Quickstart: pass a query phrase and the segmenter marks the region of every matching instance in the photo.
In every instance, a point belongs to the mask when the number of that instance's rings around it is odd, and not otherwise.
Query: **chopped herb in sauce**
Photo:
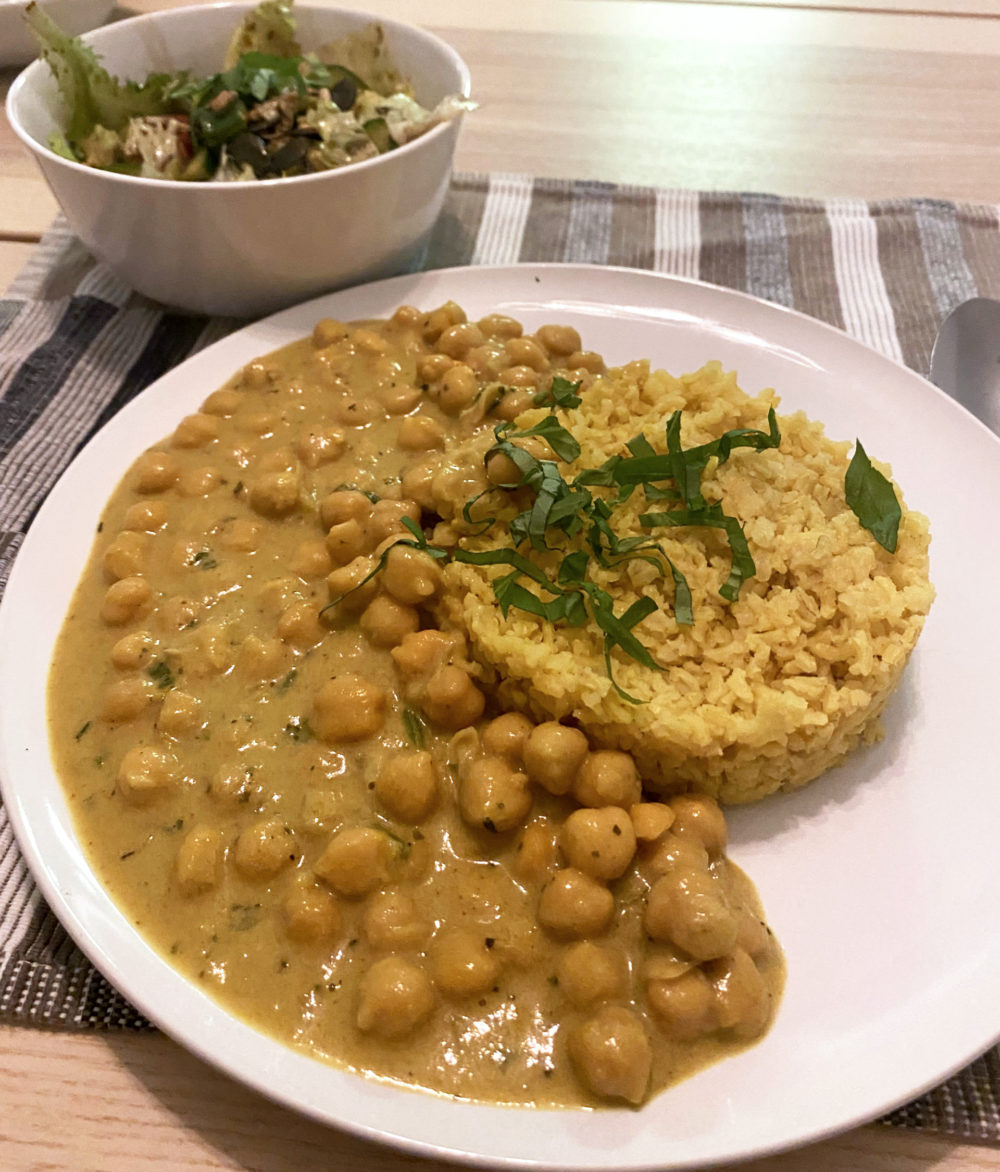
[[[147,669],[147,674],[159,688],[166,689],[174,687],[175,683],[175,677],[168,663],[164,660],[160,660]]]

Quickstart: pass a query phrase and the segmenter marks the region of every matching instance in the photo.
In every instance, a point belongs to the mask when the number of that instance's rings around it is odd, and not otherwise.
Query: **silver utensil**
[[[933,347],[930,363],[930,380],[967,408],[995,432],[1000,434],[1000,300],[978,297],[959,304],[947,316],[942,323]]]

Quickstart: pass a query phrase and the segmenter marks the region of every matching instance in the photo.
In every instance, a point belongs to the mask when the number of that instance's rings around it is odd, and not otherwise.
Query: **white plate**
[[[992,513],[1000,499],[1000,447],[993,435],[923,379],[813,320],[722,289],[633,271],[568,265],[444,271],[396,279],[319,299],[242,330],[163,377],[120,413],[81,453],[41,509],[14,569],[0,612],[0,765],[4,798],[25,856],[55,912],[94,963],[153,1021],[197,1054],[271,1097],[316,1118],[417,1151],[478,1161],[596,1169],[687,1168],[785,1149],[866,1121],[952,1074],[1000,1037],[1000,871],[995,862],[1000,793],[996,778],[994,667],[1000,647],[1000,611],[990,599],[1000,570]],[[826,422],[832,438],[861,439],[870,453],[890,462],[908,503],[932,517],[932,573],[939,595],[900,692],[889,707],[886,740],[798,794],[774,799],[732,815],[732,855],[753,877],[788,959],[788,989],[771,1033],[758,1045],[654,1099],[640,1111],[569,1112],[498,1109],[400,1091],[328,1068],[254,1033],[188,984],[139,938],[91,875],[53,772],[46,740],[45,687],[50,651],[88,551],[101,507],[128,463],[249,358],[300,336],[322,315],[350,318],[384,315],[402,302],[430,308],[452,297],[474,316],[499,309],[534,327],[546,321],[569,321],[613,363],[642,355],[678,373],[720,357],[750,393],[773,384],[786,411],[799,408]]]

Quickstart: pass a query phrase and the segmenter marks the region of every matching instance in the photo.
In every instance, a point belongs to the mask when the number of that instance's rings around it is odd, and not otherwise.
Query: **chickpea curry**
[[[451,444],[518,415],[559,378],[586,387],[604,367],[570,326],[544,326],[531,336],[500,314],[472,322],[451,302],[429,313],[403,306],[387,322],[318,322],[311,336],[246,366],[133,465],[105,508],[94,550],[57,645],[49,689],[53,751],[86,848],[100,878],[139,930],[186,976],[251,1025],[317,1057],[372,1077],[484,1102],[569,1106],[632,1105],[760,1037],[771,1020],[784,979],[781,956],[750,882],[726,856],[726,825],[714,800],[697,794],[651,799],[628,753],[591,744],[581,727],[502,710],[464,638],[439,621],[440,567],[412,536],[436,526],[431,485]]]

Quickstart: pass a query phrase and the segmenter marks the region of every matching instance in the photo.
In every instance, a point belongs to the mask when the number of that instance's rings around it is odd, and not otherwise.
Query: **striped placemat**
[[[1000,221],[997,207],[915,199],[883,201],[787,199],[765,194],[703,193],[500,175],[457,175],[446,205],[421,263],[424,268],[548,261],[625,265],[699,279],[734,288],[823,319],[924,374],[937,327],[950,308],[973,295],[1000,296]],[[89,437],[126,402],[167,369],[241,324],[234,320],[198,318],[171,313],[133,293],[91,258],[62,222],[56,222],[0,304],[0,592],[31,519],[54,480]],[[151,1027],[89,964],[45,905],[28,874],[0,804],[0,1020],[64,1028]],[[938,1089],[888,1117],[887,1123],[1000,1141],[1000,1052],[993,1050]]]

